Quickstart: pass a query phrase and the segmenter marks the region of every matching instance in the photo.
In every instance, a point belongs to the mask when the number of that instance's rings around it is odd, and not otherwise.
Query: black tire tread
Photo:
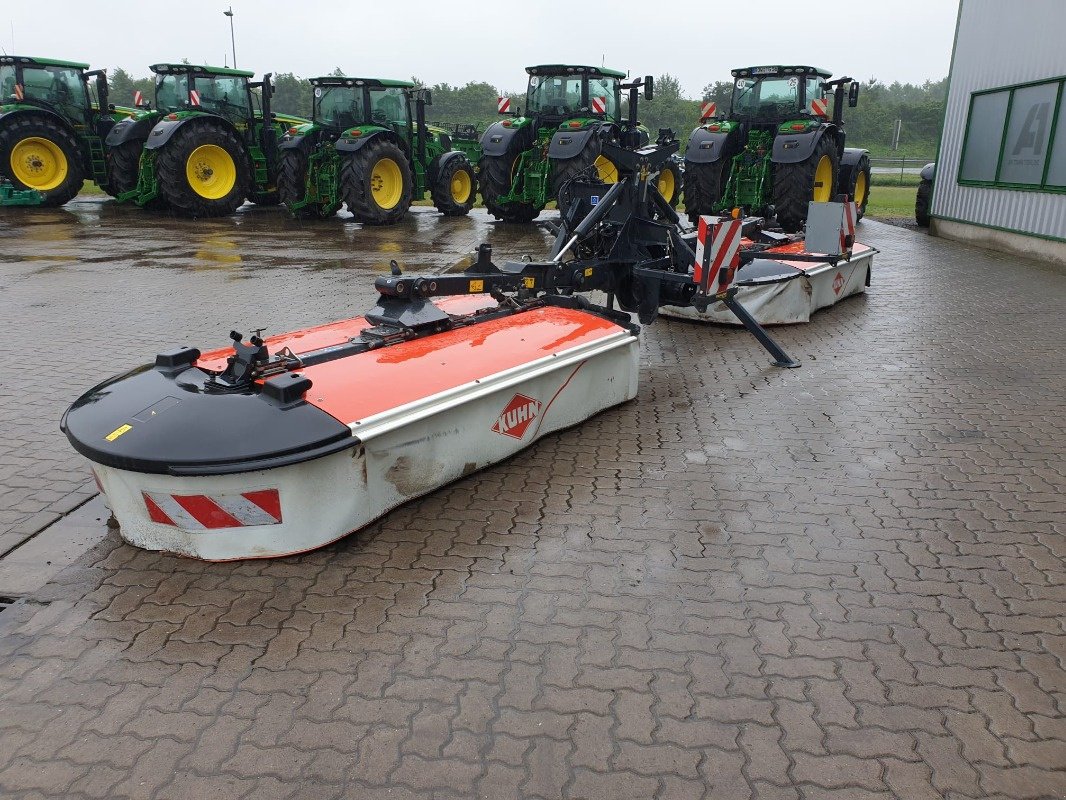
[[[242,144],[235,134],[221,124],[209,123],[187,124],[175,132],[171,138],[160,148],[156,163],[156,170],[160,193],[171,210],[182,216],[195,218],[227,216],[235,212],[247,195],[250,182],[250,170],[247,157]],[[198,145],[212,143],[224,146],[234,159],[237,174],[237,178],[234,188],[227,197],[214,200],[201,197],[192,190],[185,175],[186,163],[189,155]]]
[[[81,147],[75,135],[49,117],[30,113],[16,115],[0,123],[0,174],[9,179],[18,189],[31,189],[9,173],[10,151],[19,141],[32,136],[49,139],[59,145],[67,159],[68,165],[67,178],[60,186],[42,193],[44,197],[43,207],[58,207],[73,199],[80,191],[86,178]]]
[[[479,162],[479,189],[485,206],[488,212],[498,219],[510,223],[528,223],[537,217],[541,210],[527,203],[514,203],[502,204],[497,202],[497,198],[509,192],[512,184],[511,171],[518,154],[517,152],[509,151],[501,156],[482,156]]]
[[[111,197],[116,197],[137,187],[139,172],[139,167],[144,141],[139,139],[134,139],[123,142],[113,147],[108,148],[106,155],[107,185],[104,189]]]
[[[288,207],[290,203],[294,203],[302,200],[306,192],[306,183],[308,164],[308,154],[299,148],[282,151],[280,158],[277,184],[278,188],[279,200],[297,218],[313,218],[321,216],[321,208],[314,205],[303,206],[295,211]]]
[[[406,214],[412,202],[413,190],[413,179],[409,163],[404,153],[395,143],[385,139],[377,139],[369,142],[356,151],[346,155],[343,161],[340,178],[341,192],[349,210],[358,222],[369,225],[388,225],[400,222]],[[391,158],[399,165],[404,186],[400,201],[392,209],[382,209],[373,199],[369,189],[367,176],[374,163],[385,157]]]
[[[472,166],[465,156],[460,155],[452,158],[440,169],[431,190],[431,199],[438,211],[445,216],[455,217],[467,215],[475,204],[477,192],[477,179]],[[458,203],[453,199],[450,187],[452,178],[457,171],[467,171],[471,182],[471,193],[466,202]]]
[[[818,163],[824,155],[830,156],[832,163],[832,179],[834,184],[829,194],[830,198],[835,198],[837,191],[836,186],[839,169],[839,159],[836,142],[830,135],[824,134],[809,157],[804,161],[792,164],[774,164],[773,192],[777,221],[785,232],[793,232],[801,230],[808,215],[808,203],[812,198],[815,172]]]
[[[684,175],[684,200],[686,213],[692,223],[700,216],[713,214],[714,205],[721,199],[727,178],[727,171],[731,163],[730,159],[724,158],[717,161],[708,163],[698,163],[686,161]]]

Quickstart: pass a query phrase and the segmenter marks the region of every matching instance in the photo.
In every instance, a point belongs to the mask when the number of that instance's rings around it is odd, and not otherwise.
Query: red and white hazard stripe
[[[510,97],[498,97],[498,113],[502,114],[510,112]]]
[[[714,117],[716,113],[716,103],[712,101],[706,101],[702,103],[700,119],[705,120]]]
[[[815,98],[811,100],[810,107],[811,105],[811,113],[818,116],[824,117],[828,117],[828,100]]]
[[[236,494],[202,495],[178,495],[155,492],[141,492],[150,519],[155,522],[191,531],[280,524],[282,520],[279,494],[277,488]]]
[[[592,113],[598,114],[602,114],[606,113],[607,100],[606,96],[593,96],[591,99],[591,105]]]
[[[24,100],[24,90],[22,85],[16,83],[14,87],[14,94],[16,99],[20,101]]]
[[[201,100],[200,95],[198,91],[194,89],[190,89],[189,96],[190,104],[195,107],[199,107],[201,104]]]
[[[700,216],[698,226],[696,260],[694,267],[694,280],[705,294],[716,294],[726,290],[732,281],[733,274],[739,262],[739,250],[741,242],[743,224],[742,220],[730,219],[723,220],[712,216]],[[707,242],[710,238],[709,248]]]
[[[143,100],[143,95],[141,91],[137,90],[134,95],[134,106],[139,108],[142,104]]]

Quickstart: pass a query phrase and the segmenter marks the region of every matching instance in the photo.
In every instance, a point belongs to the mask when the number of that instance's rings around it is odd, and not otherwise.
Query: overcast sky
[[[304,77],[328,73],[337,65],[350,74],[402,78],[414,76],[429,84],[486,81],[501,89],[525,88],[524,66],[539,63],[597,63],[636,74],[674,74],[687,95],[695,97],[708,82],[728,79],[729,68],[759,64],[814,64],[841,76],[913,83],[945,77],[948,70],[957,12],[956,0],[895,0],[891,3],[862,0],[774,0],[729,4],[715,0],[580,2],[511,0],[446,2],[423,0],[325,1],[233,0],[237,65],[257,72],[292,72]],[[120,0],[27,2],[8,0],[0,12],[0,43],[7,52],[89,62],[96,68],[123,67],[139,78],[151,63],[182,60],[220,65],[230,54],[229,20],[222,14],[229,2]]]

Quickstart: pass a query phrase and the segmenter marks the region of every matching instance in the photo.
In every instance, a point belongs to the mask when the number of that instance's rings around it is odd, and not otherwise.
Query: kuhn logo
[[[844,277],[843,277],[842,273],[838,272],[835,277],[833,283],[833,289],[835,294],[839,295],[844,287],[846,282]]]
[[[492,431],[518,439],[522,438],[529,427],[538,416],[541,409],[540,401],[521,394],[516,394],[499,416],[492,427]]]

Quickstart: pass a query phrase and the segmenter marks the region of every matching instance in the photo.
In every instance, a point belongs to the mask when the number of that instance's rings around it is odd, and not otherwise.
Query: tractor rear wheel
[[[284,150],[281,155],[277,182],[280,202],[285,205],[296,218],[313,218],[322,216],[320,207],[316,205],[307,205],[293,211],[291,204],[299,202],[305,197],[308,166],[308,155],[305,151],[298,149]]]
[[[598,136],[593,134],[578,155],[566,160],[554,160],[551,165],[551,196],[556,199],[559,211],[562,215],[570,205],[570,199],[565,190],[565,184],[579,175],[584,175],[587,180],[600,182],[604,184],[613,184],[618,182],[618,169],[614,163],[601,154],[602,144]]]
[[[684,199],[686,213],[692,223],[696,222],[701,215],[710,215],[714,213],[714,207],[722,197],[728,177],[728,173],[731,163],[731,159],[722,159],[716,162],[700,163],[686,161],[684,176]]]
[[[408,161],[402,150],[394,143],[386,139],[376,139],[369,142],[356,151],[346,154],[341,171],[340,182],[342,194],[349,210],[359,222],[370,225],[390,225],[401,221],[411,205],[413,192],[413,179]]]
[[[174,212],[187,217],[214,217],[232,214],[244,201],[250,181],[248,161],[242,146],[235,134],[220,125],[186,124],[175,132],[171,138],[160,149],[156,164],[157,177],[160,192]]]
[[[862,156],[859,161],[853,173],[853,180],[850,187],[849,196],[855,202],[857,211],[856,216],[859,221],[865,214],[869,196],[871,181],[871,170],[870,159],[866,156]]]
[[[682,174],[677,164],[672,160],[667,160],[660,168],[660,172],[655,184],[660,193],[672,208],[676,208],[681,198],[683,182]]]
[[[7,176],[17,188],[38,190],[44,197],[43,205],[50,207],[63,205],[77,195],[82,187],[85,175],[80,146],[74,135],[59,124],[45,117],[33,115],[18,115],[0,125],[0,175]]]
[[[840,165],[836,141],[828,135],[823,135],[808,158],[798,163],[774,165],[774,202],[778,222],[786,232],[800,231],[808,215],[808,204],[811,200],[822,202],[832,201],[837,194],[836,181]]]
[[[916,222],[919,227],[929,227],[930,223],[930,217],[932,185],[932,181],[928,180],[921,180],[916,194],[915,211],[915,216]]]
[[[140,158],[143,149],[144,141],[138,139],[124,142],[108,149],[106,156],[107,184],[106,191],[115,198],[122,194],[136,189],[138,182]]]
[[[499,198],[511,192],[521,151],[512,138],[511,146],[504,154],[497,156],[483,155],[479,162],[479,189],[487,211],[498,219],[510,223],[527,223],[536,218],[542,209],[528,203],[514,202],[504,204],[497,202]]]
[[[439,171],[431,191],[431,197],[436,208],[445,216],[463,216],[469,213],[475,203],[477,180],[472,166],[465,156],[456,156],[447,161]]]

